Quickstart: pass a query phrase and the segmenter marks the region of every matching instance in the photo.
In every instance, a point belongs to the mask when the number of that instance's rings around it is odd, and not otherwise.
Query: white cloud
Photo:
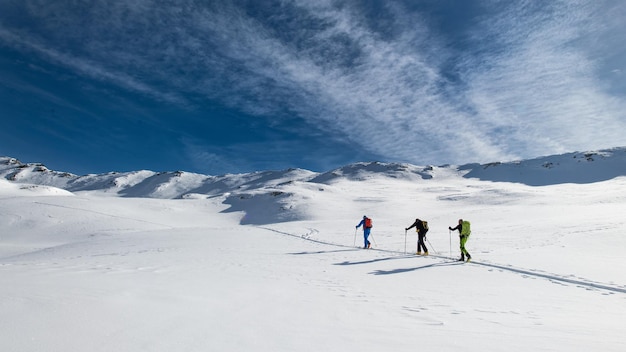
[[[156,99],[178,104],[184,104],[185,100],[175,94],[167,92],[162,92],[136,79],[127,73],[109,69],[98,63],[71,55],[48,47],[44,44],[38,43],[34,38],[29,38],[23,33],[14,33],[4,28],[0,27],[0,39],[6,43],[25,48],[45,57],[49,60],[73,70],[82,75],[122,87],[125,89],[147,95]]]
[[[316,64],[314,60],[277,43],[270,45],[263,41],[255,40],[259,45],[252,47],[254,53],[261,57],[271,56],[277,64],[270,74],[286,86],[292,85],[294,90],[303,90],[314,99],[309,104],[300,97],[290,102],[291,107],[314,124],[318,122],[332,134],[347,138],[374,153],[397,159],[415,162],[468,157],[476,157],[475,149],[479,148],[485,156],[499,157],[498,152],[486,142],[487,138],[478,138],[465,144],[459,144],[460,129],[466,130],[471,123],[462,108],[455,106],[448,93],[440,88],[448,83],[440,74],[441,59],[450,55],[438,42],[431,40],[436,36],[423,26],[420,17],[395,13],[400,22],[411,23],[411,30],[407,30],[391,41],[381,39],[359,23],[358,15],[346,10],[338,11],[331,7],[326,8],[317,3],[308,9],[308,14],[329,25],[320,36],[329,37],[346,36],[360,48],[359,66],[345,68],[338,66]],[[473,133],[480,136],[480,132]]]
[[[65,23],[46,22],[46,29],[68,49],[71,43],[85,41],[85,48],[78,52],[50,47],[44,38],[0,27],[0,40],[30,49],[81,74],[184,107],[190,106],[189,95],[208,98],[279,124],[285,112],[299,116],[308,123],[297,132],[304,133],[313,126],[327,133],[325,138],[347,141],[390,160],[431,163],[505,160],[555,152],[623,144],[625,99],[609,95],[596,74],[597,64],[586,50],[590,34],[606,33],[614,28],[603,22],[603,5],[590,1],[554,1],[546,5],[533,2],[491,3],[484,19],[476,25],[470,48],[453,48],[446,34],[433,29],[432,20],[402,7],[398,2],[386,2],[381,16],[390,20],[388,34],[373,30],[362,13],[355,8],[329,1],[284,1],[270,11],[272,18],[255,18],[229,2],[199,5],[189,0],[170,5],[149,2],[115,1],[89,7],[91,24],[86,28],[77,28],[82,17],[56,4],[45,7],[31,6],[31,12],[39,18],[62,18]],[[445,73],[454,61],[458,81],[451,81]],[[267,25],[271,21],[292,26],[285,32]]]
[[[530,12],[522,6],[511,6],[494,24],[489,17],[478,35],[485,36],[502,46],[498,50],[468,61],[464,68],[469,88],[465,95],[477,112],[481,128],[487,130],[492,138],[499,135],[504,139],[501,149],[524,156],[619,145],[626,140],[621,132],[626,125],[626,105],[623,100],[606,93],[605,86],[596,76],[596,63],[587,56],[584,48],[577,42],[584,33],[594,31],[594,26],[600,26],[601,17],[590,18],[593,11],[583,4],[553,2],[553,7],[549,14],[545,12]]]
[[[462,91],[442,77],[440,56],[445,58],[451,55],[428,29],[421,27],[419,16],[403,21],[401,15],[396,13],[400,22],[414,23],[415,32],[429,37],[428,42],[412,36],[412,29],[404,28],[406,32],[390,41],[380,39],[361,26],[356,14],[316,4],[311,11],[333,25],[326,30],[328,36],[345,34],[361,47],[361,65],[345,71],[338,67],[331,69],[313,64],[305,59],[289,66],[289,59],[297,57],[297,53],[277,57],[288,61],[278,67],[292,68],[281,73],[315,96],[322,108],[301,110],[301,114],[313,120],[333,120],[331,129],[342,131],[348,138],[375,153],[412,162],[443,160],[455,162],[500,160],[581,149],[621,145],[624,141],[625,105],[623,100],[606,93],[602,83],[595,75],[595,64],[576,41],[587,31],[603,24],[598,9],[587,3],[555,3],[539,12],[527,3],[515,5],[486,19],[479,33],[496,43],[480,43],[487,49],[497,46],[495,50],[466,60],[460,71],[468,89]],[[457,99],[451,97],[452,92],[463,96]],[[594,11],[597,17],[589,18]]]

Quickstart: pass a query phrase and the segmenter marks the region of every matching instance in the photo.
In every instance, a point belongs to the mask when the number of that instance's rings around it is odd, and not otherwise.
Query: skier
[[[367,237],[369,237],[372,226],[372,220],[366,216],[364,215],[362,221],[356,226],[357,230],[360,226],[363,226],[364,244],[364,249],[370,248],[371,244]]]
[[[418,218],[411,226],[404,230],[407,231],[415,226],[418,236],[417,249],[417,255],[422,255],[422,248],[424,251],[424,255],[428,255],[428,250],[424,243],[424,239],[428,230],[427,222],[423,221]]]
[[[465,261],[465,256],[467,256],[467,262],[471,261],[471,256],[467,250],[466,251],[465,245],[471,233],[470,226],[470,221],[465,221],[462,219],[458,219],[458,225],[454,228],[449,227],[449,231],[459,230],[460,242],[461,257],[458,261]]]

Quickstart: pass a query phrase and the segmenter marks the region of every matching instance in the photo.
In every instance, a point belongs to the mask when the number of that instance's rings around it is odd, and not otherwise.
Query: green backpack
[[[471,234],[470,223],[469,221],[463,221],[462,224],[461,232],[461,236],[468,236]]]

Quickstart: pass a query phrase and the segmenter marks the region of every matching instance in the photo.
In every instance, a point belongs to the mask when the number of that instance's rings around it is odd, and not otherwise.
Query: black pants
[[[422,252],[422,250],[427,253],[428,251],[427,247],[425,245],[424,240],[426,235],[424,234],[419,234],[418,232],[418,237],[417,252]]]

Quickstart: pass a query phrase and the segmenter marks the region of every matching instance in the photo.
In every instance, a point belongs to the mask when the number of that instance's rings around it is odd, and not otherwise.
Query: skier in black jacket
[[[422,248],[424,252],[424,255],[428,255],[428,250],[426,246],[425,247],[424,239],[428,230],[424,225],[423,221],[419,219],[416,219],[414,223],[409,227],[404,230],[406,231],[414,227],[415,227],[418,234],[417,253],[415,254],[420,255],[422,254]]]

